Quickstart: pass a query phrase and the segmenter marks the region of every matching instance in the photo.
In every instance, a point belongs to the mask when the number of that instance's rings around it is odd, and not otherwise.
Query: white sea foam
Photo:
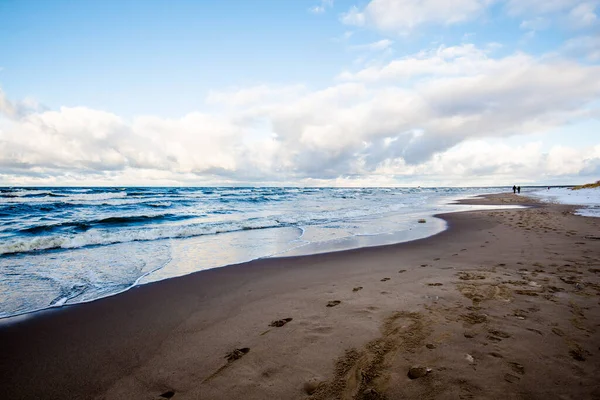
[[[102,229],[91,229],[82,233],[67,235],[41,236],[30,238],[22,238],[10,240],[0,244],[0,254],[18,253],[52,249],[70,249],[96,245],[105,245],[138,241],[150,241],[164,239],[182,238],[237,231],[269,228],[281,226],[279,221],[268,219],[260,219],[262,220],[234,221],[212,224],[168,225],[149,228],[140,228],[125,229],[114,231]]]
[[[600,217],[600,188],[596,188],[573,190],[570,188],[552,188],[550,189],[543,189],[528,193],[528,195],[538,198],[544,201],[570,205],[576,205],[583,206],[583,208],[577,210],[576,214],[584,216],[596,217]]]
[[[96,193],[89,193],[73,194],[66,198],[65,201],[98,201],[123,198],[127,196],[127,193],[124,191],[118,191],[120,192]]]
[[[146,204],[153,207],[170,207],[172,204],[172,202],[168,201],[159,201],[155,202],[147,202]]]
[[[442,211],[458,210],[457,206],[442,206],[449,198],[506,190],[502,189],[396,188],[390,189],[274,188],[131,188],[124,190],[93,188],[39,188],[35,189],[15,188],[3,190],[0,207],[0,254],[7,254],[0,259],[0,318],[48,307],[83,302],[117,293],[134,285],[278,254],[289,255],[289,250],[303,248],[300,253],[338,250],[414,239],[415,229],[433,228],[433,224],[418,225],[416,221]],[[12,192],[19,193],[19,198],[10,197]],[[65,249],[61,251],[43,251],[48,249]],[[14,207],[15,202],[25,207]],[[49,229],[34,229],[45,226]]]
[[[127,195],[126,191],[102,193],[63,193],[59,194],[49,191],[24,190],[20,191],[13,191],[7,194],[11,197],[0,197],[0,203],[44,203],[60,201],[67,203],[71,202],[78,203],[89,203],[94,204],[100,201],[104,201],[114,199],[120,199],[125,198]]]

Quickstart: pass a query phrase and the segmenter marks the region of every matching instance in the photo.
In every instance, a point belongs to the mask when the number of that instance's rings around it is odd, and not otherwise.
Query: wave
[[[25,198],[38,197],[47,196],[53,193],[49,191],[35,190],[25,190],[21,189],[19,190],[8,190],[0,192],[0,197],[11,198]]]
[[[117,231],[112,231],[97,229],[91,229],[81,233],[65,235],[43,236],[31,238],[20,238],[0,244],[0,255],[59,249],[71,249],[92,246],[141,241],[151,241],[163,239],[170,239],[219,234],[238,231],[253,230],[281,227],[288,225],[277,220],[248,220],[213,224],[196,224],[177,226],[162,226],[138,229],[124,229]]]
[[[117,216],[104,218],[93,221],[92,224],[105,225],[120,225],[161,220],[170,219],[168,220],[183,219],[189,218],[189,216],[170,214],[159,214],[157,215],[148,215],[126,216]]]
[[[20,192],[10,193],[5,193],[0,196],[0,201],[4,203],[21,203],[19,204],[33,203],[56,202],[56,201],[65,202],[86,202],[96,204],[100,201],[115,199],[121,199],[126,197],[127,193],[123,191],[119,192],[110,193],[56,193],[50,192],[28,193],[24,194]]]
[[[172,202],[168,201],[159,201],[157,202],[152,202],[144,203],[147,205],[151,207],[170,207],[172,204]]]
[[[90,225],[86,223],[68,222],[70,223],[61,223],[55,224],[39,225],[26,228],[19,230],[20,233],[29,234],[35,234],[48,233],[64,228],[73,228],[84,231],[90,228]]]
[[[69,195],[67,200],[78,201],[99,201],[104,200],[124,198],[128,195],[125,191],[121,191],[117,192],[111,192],[89,193],[73,194]]]
[[[85,231],[97,226],[126,225],[159,221],[166,220],[172,221],[193,218],[193,215],[180,215],[167,213],[169,214],[142,215],[124,216],[114,216],[86,221],[66,222],[51,224],[38,225],[21,229],[18,231],[21,233],[31,234],[46,233],[64,229],[67,228],[74,228],[79,231]]]

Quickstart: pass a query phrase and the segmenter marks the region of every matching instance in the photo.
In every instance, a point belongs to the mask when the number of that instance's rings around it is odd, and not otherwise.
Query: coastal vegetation
[[[599,180],[594,183],[591,183],[573,187],[572,190],[596,188],[600,187],[600,180]]]

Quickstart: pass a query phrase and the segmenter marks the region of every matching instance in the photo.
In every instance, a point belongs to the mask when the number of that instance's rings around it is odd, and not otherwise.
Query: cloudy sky
[[[0,185],[196,185],[467,186],[583,183],[600,179],[600,0],[205,0],[201,1],[107,0],[60,1],[0,0]]]

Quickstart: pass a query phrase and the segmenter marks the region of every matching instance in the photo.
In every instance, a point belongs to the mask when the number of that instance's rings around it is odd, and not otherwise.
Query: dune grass
[[[591,183],[573,187],[572,189],[575,190],[583,189],[594,188],[600,187],[600,180],[593,183]]]

